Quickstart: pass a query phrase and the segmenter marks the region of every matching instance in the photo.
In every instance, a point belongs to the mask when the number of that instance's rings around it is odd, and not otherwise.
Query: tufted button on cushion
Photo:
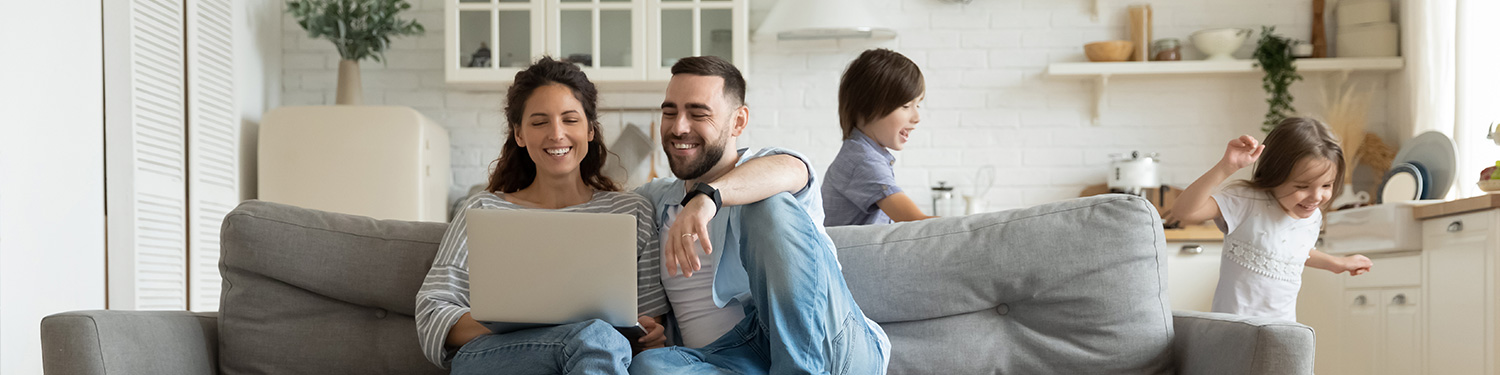
[[[1006,304],[1000,304],[996,309],[997,312],[1001,315],[1007,315],[1009,312],[1009,306]]]
[[[387,310],[383,309],[378,309],[375,313],[375,317],[379,319],[384,319],[387,315]]]

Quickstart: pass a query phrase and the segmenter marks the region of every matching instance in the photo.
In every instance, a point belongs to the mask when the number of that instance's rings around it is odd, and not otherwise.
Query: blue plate
[[[1436,192],[1433,188],[1433,178],[1428,168],[1421,163],[1416,161],[1409,161],[1404,163],[1413,166],[1418,172],[1419,179],[1422,183],[1422,197],[1418,199],[1436,199],[1432,196],[1436,194]]]
[[[1424,180],[1422,171],[1410,163],[1400,163],[1392,166],[1391,170],[1386,174],[1376,197],[1378,203],[1394,202],[1423,199],[1424,195]]]

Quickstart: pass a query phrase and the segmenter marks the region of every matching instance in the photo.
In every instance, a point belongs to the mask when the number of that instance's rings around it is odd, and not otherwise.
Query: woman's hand
[[[1260,156],[1265,146],[1259,143],[1255,138],[1248,135],[1243,135],[1227,143],[1225,154],[1219,163],[1226,167],[1231,168],[1230,172],[1237,171],[1254,163]]]
[[[641,326],[646,329],[647,334],[638,340],[641,344],[642,350],[646,350],[664,347],[666,342],[665,337],[665,328],[654,318],[646,316],[639,316],[638,321]]]
[[[694,251],[693,245],[695,241],[701,244],[705,254],[711,254],[713,250],[708,234],[707,225],[716,213],[716,208],[708,196],[700,195],[695,197],[679,212],[671,226],[664,241],[662,259],[666,266],[668,275],[681,274],[687,277],[691,277],[693,273],[701,268],[700,260]]]

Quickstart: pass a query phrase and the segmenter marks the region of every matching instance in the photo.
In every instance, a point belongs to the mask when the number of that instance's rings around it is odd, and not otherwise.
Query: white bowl
[[[1240,28],[1205,29],[1194,33],[1190,37],[1196,49],[1208,56],[1204,60],[1233,60],[1232,54],[1239,49],[1244,42],[1251,34],[1253,30]]]

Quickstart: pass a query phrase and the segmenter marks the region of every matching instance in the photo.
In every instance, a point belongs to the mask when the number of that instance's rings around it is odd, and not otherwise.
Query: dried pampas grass
[[[1325,122],[1339,139],[1343,150],[1345,169],[1345,181],[1351,181],[1358,154],[1366,139],[1367,116],[1371,97],[1370,90],[1363,89],[1363,85],[1350,81],[1347,72],[1331,75],[1321,90],[1324,112],[1322,116]]]

